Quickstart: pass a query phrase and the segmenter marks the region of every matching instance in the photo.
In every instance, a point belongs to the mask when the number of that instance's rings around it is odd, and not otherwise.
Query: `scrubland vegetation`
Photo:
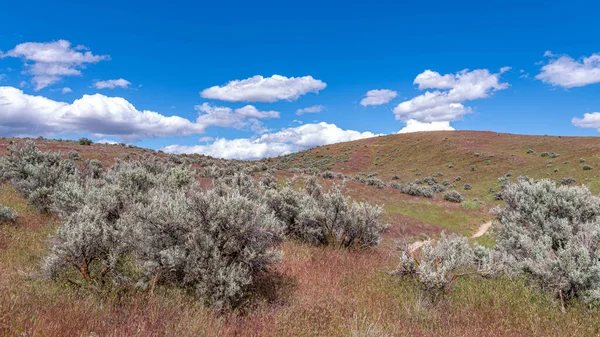
[[[457,158],[431,174],[398,172],[392,176],[372,171],[340,173],[326,161],[301,164],[296,160],[309,152],[258,162],[226,161],[202,156],[170,155],[117,145],[63,144],[69,152],[41,151],[34,142],[11,141],[0,161],[0,267],[0,331],[2,335],[155,335],[392,336],[415,335],[598,335],[600,294],[600,199],[577,181],[590,181],[576,157],[567,176],[529,178],[513,174],[519,167],[504,168],[491,179],[484,164],[464,163]],[[494,219],[492,230],[480,238],[469,239],[473,226]],[[519,152],[543,161],[560,156],[555,152],[525,150]],[[483,150],[473,154],[473,158],[490,160]],[[118,148],[111,161],[100,154]],[[385,151],[377,162],[386,164]]]

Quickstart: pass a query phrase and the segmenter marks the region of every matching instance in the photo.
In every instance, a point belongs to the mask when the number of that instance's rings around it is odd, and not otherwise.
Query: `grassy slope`
[[[547,178],[558,179],[568,176],[576,178],[579,183],[584,183],[595,193],[600,192],[600,177],[598,173],[600,166],[600,137],[562,137],[517,135],[478,131],[453,131],[449,132],[431,132],[391,135],[319,147],[296,154],[291,155],[291,164],[319,160],[323,160],[331,170],[348,174],[377,172],[380,179],[389,180],[395,175],[399,176],[401,181],[408,182],[420,177],[430,176],[439,172],[443,173],[442,179],[453,181],[455,177],[461,176],[462,180],[457,183],[458,188],[467,183],[473,186],[472,191],[463,191],[468,196],[489,198],[488,188],[492,187],[497,188],[496,180],[510,171],[514,177],[525,175],[535,178]],[[555,152],[560,154],[559,158],[540,157],[542,152]],[[584,164],[592,165],[594,169],[590,171],[581,170]],[[528,148],[536,151],[538,155],[526,154]],[[272,161],[282,161],[290,158],[274,158]],[[585,158],[585,164],[579,163],[579,158]],[[471,170],[470,165],[475,165],[475,171]],[[449,164],[454,164],[454,168],[449,168]]]
[[[600,137],[563,137],[518,135],[476,131],[442,131],[392,135],[324,146],[283,157],[267,160],[285,167],[317,165],[322,168],[350,175],[376,173],[380,179],[387,181],[396,176],[404,183],[439,173],[443,174],[438,180],[448,180],[456,185],[456,189],[469,199],[478,198],[487,204],[477,209],[469,209],[474,203],[460,207],[440,200],[440,194],[433,200],[408,197],[392,191],[372,192],[370,187],[357,187],[349,193],[356,198],[384,203],[389,216],[397,215],[406,217],[414,223],[423,223],[442,229],[453,230],[469,236],[481,222],[490,218],[487,209],[502,203],[494,200],[494,193],[489,192],[490,187],[497,192],[501,189],[498,179],[510,172],[512,182],[521,175],[537,178],[549,178],[559,181],[564,177],[574,177],[578,184],[584,184],[594,193],[600,193]],[[558,158],[541,157],[542,152],[561,154]],[[591,165],[594,169],[587,171],[582,169],[582,165]],[[471,184],[472,190],[464,190],[464,184]],[[526,153],[529,148],[536,151],[536,155]],[[585,163],[580,163],[580,158],[584,159]],[[463,179],[454,181],[459,176]]]
[[[489,215],[482,209],[472,210],[436,199],[430,200],[403,195],[390,188],[379,189],[348,181],[346,191],[355,198],[385,205],[391,227],[381,245],[372,251],[356,252],[308,246],[292,242],[283,243],[284,260],[276,269],[279,278],[268,281],[257,291],[255,309],[247,315],[233,313],[221,317],[205,309],[191,297],[177,290],[160,288],[152,299],[146,293],[96,295],[47,280],[24,276],[38,271],[47,247],[47,238],[56,228],[58,220],[50,216],[41,215],[7,185],[0,185],[0,203],[17,209],[21,215],[16,225],[0,225],[0,335],[76,336],[80,335],[133,336],[264,336],[446,336],[451,335],[474,336],[521,335],[588,336],[600,334],[597,312],[589,312],[578,306],[571,307],[566,314],[562,314],[557,303],[517,280],[460,280],[448,300],[433,308],[424,305],[419,288],[409,280],[399,280],[386,274],[396,266],[398,259],[393,242],[403,235],[434,234],[444,227],[467,233]],[[499,143],[489,142],[470,152],[466,148],[475,133],[456,132],[384,137],[325,147],[309,151],[330,152],[345,147],[349,149],[348,162],[339,161],[332,169],[345,172],[379,172],[384,179],[398,174],[404,181],[413,180],[414,172],[402,172],[405,163],[416,165],[425,175],[442,171],[447,176],[462,175],[465,182],[474,184],[473,196],[488,191],[474,180],[477,174],[492,181],[510,169],[516,176],[528,169],[514,164],[524,160],[527,165],[545,165],[546,159],[525,156],[526,149],[562,153],[555,162],[569,161],[577,168],[579,156],[586,158],[586,163],[596,166],[595,150],[600,143],[594,139],[571,139],[572,148],[556,146],[558,138],[540,137],[516,141],[521,147],[512,150]],[[77,148],[84,158],[95,157],[110,165],[116,157],[142,150],[103,145],[84,147],[70,143],[41,143],[40,148],[66,151]],[[447,150],[455,165],[454,172],[444,167],[448,160],[437,142],[446,142],[445,137],[463,148]],[[419,138],[435,153],[431,157],[403,152],[419,145]],[[569,174],[581,181],[594,182],[598,171],[580,172],[580,168]],[[367,167],[354,167],[354,158],[363,152],[374,161]],[[494,165],[477,164],[481,157],[492,153],[497,161]],[[483,139],[507,138],[489,133],[480,133]],[[374,164],[378,148],[380,157],[388,160],[380,165]],[[470,177],[468,168],[474,161],[478,168]],[[545,167],[539,167],[534,175],[545,176]],[[396,155],[384,155],[397,147]],[[274,291],[278,296],[263,296]],[[359,151],[366,143],[368,151]],[[499,159],[502,150],[508,153]],[[481,153],[476,158],[471,152]]]

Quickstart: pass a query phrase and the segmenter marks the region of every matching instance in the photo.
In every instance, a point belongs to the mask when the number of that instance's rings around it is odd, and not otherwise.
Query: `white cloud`
[[[201,113],[197,119],[197,124],[207,125],[211,125],[223,127],[232,127],[238,129],[249,129],[259,133],[267,131],[259,120],[260,119],[264,119],[279,118],[280,114],[276,111],[260,111],[252,105],[247,105],[241,108],[235,109],[224,107],[214,106],[208,103],[202,103],[204,104],[195,106],[195,109]]]
[[[199,114],[195,122],[178,116],[166,116],[153,111],[139,110],[124,98],[118,97],[110,97],[99,94],[85,95],[71,103],[55,101],[42,96],[26,95],[22,90],[7,86],[0,86],[0,132],[1,136],[34,136],[64,133],[73,134],[87,132],[95,136],[117,136],[124,140],[135,141],[144,138],[183,136],[204,133],[205,129],[211,126],[231,127],[241,129],[249,129],[260,133],[268,131],[259,120],[279,117],[279,111],[260,111],[253,106],[249,105],[234,110],[227,107],[216,107],[206,103],[195,107]]]
[[[97,141],[95,141],[95,143],[102,144],[115,145],[119,143],[117,142],[112,140],[106,139],[101,139]]]
[[[0,74],[0,81],[4,80],[5,77],[6,79],[6,74]]]
[[[317,146],[366,138],[377,136],[370,132],[360,132],[352,130],[344,130],[333,124],[322,122],[315,124],[307,124],[296,127],[283,129],[278,132],[265,134],[257,138],[245,138],[229,140],[223,139],[217,139],[212,144],[191,146],[172,145],[164,148],[165,152],[176,153],[199,153],[219,158],[234,159],[257,159],[282,155],[306,149]]]
[[[25,94],[22,90],[12,87],[0,87],[0,105],[2,109],[0,116],[0,135],[9,136],[31,136],[48,135],[60,133],[75,133],[88,132],[96,136],[113,135],[123,139],[134,140],[146,138],[201,134],[208,125],[196,123],[177,116],[168,117],[152,111],[139,111],[125,99],[118,97],[108,97],[100,94],[90,95],[85,95],[71,103],[59,102],[44,97]]]
[[[459,119],[464,115],[470,113],[471,109],[461,103],[465,101],[487,98],[496,91],[508,88],[508,83],[501,83],[499,77],[502,72],[507,71],[507,67],[503,67],[499,73],[492,74],[486,69],[479,69],[471,71],[466,69],[455,74],[441,75],[428,69],[415,78],[414,83],[419,85],[419,89],[439,89],[441,90],[430,91],[399,104],[393,109],[397,120],[407,121],[414,120],[422,123],[443,122],[449,122]]]
[[[204,136],[206,137],[201,137],[197,140],[200,142],[209,142],[214,140],[214,138],[209,136]]]
[[[366,93],[366,97],[362,99],[360,103],[362,106],[375,105],[380,105],[385,104],[389,102],[393,99],[397,97],[397,92],[392,90],[384,89],[379,90],[371,90]]]
[[[203,90],[200,94],[203,98],[223,100],[233,102],[245,101],[252,102],[273,102],[281,100],[293,101],[298,99],[301,96],[310,92],[317,93],[321,90],[325,89],[326,83],[316,79],[311,76],[295,77],[287,77],[278,75],[274,75],[267,78],[257,75],[250,78],[242,80],[234,80],[229,82],[223,86],[214,86]]]
[[[566,54],[557,58],[557,55],[553,54],[548,50],[543,56],[553,58],[541,68],[541,72],[535,78],[555,86],[560,86],[566,88],[579,87],[591,84],[600,83],[600,53],[595,53],[588,57],[583,57],[577,61]]]
[[[583,128],[592,128],[597,129],[598,132],[600,132],[600,112],[593,112],[591,113],[585,113],[583,118],[579,119],[580,118],[573,118],[571,123],[575,126]]]
[[[397,133],[406,133],[428,131],[450,131],[455,130],[449,123],[448,121],[435,122],[427,123],[423,123],[413,119],[406,121],[406,126]]]
[[[30,42],[22,43],[18,45],[13,49],[5,53],[0,52],[0,58],[9,57],[14,57],[23,59],[25,63],[26,72],[33,75],[32,81],[35,85],[35,91],[42,89],[59,81],[66,76],[81,76],[81,70],[87,64],[97,63],[97,62],[110,59],[109,55],[95,55],[82,46],[71,48],[71,42],[64,40],[44,43]]]
[[[126,88],[127,88],[132,84],[128,81],[122,78],[119,79],[115,79],[102,81],[97,81],[94,83],[94,87],[98,89],[106,89],[104,88],[113,89],[117,87]]]
[[[319,113],[327,109],[322,105],[315,105],[308,107],[299,109],[296,111],[296,115],[301,115],[307,113]]]
[[[69,87],[65,87],[61,89],[61,93],[64,94],[73,92],[71,91],[73,90],[69,88]]]

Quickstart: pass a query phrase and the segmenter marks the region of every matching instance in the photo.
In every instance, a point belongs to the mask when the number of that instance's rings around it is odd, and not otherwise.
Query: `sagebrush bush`
[[[436,193],[440,193],[446,191],[446,188],[442,185],[436,184],[432,186],[431,187],[433,192]]]
[[[68,154],[68,159],[76,161],[82,159],[80,153],[75,151],[70,151]]]
[[[11,183],[20,194],[27,198],[31,204],[43,210],[48,210],[51,204],[51,197],[54,192],[54,188],[60,183],[73,178],[77,171],[76,165],[71,160],[63,160],[58,153],[43,152],[38,149],[34,142],[30,141],[23,145],[12,145],[7,148],[7,155],[0,159],[0,174]]]
[[[576,179],[572,177],[565,177],[561,179],[561,185],[570,185],[575,183],[576,181]]]
[[[423,186],[417,185],[413,183],[409,183],[409,184],[403,186],[401,190],[402,193],[414,196],[422,196],[428,198],[432,198],[434,197],[434,193],[432,188],[428,186]]]
[[[496,227],[496,250],[507,257],[506,267],[510,271],[525,275],[562,300],[579,299],[590,305],[600,305],[600,198],[593,195],[584,187],[557,186],[550,180],[535,181],[521,177],[518,183],[509,185],[501,194],[507,206],[496,210],[498,217],[498,223]]]
[[[593,167],[589,165],[585,165],[581,168],[584,170],[592,170],[593,168]]]
[[[416,251],[412,251],[407,247],[401,247],[401,258],[399,268],[393,273],[400,277],[412,277],[420,284],[427,295],[435,303],[448,293],[453,282],[459,277],[474,276],[490,276],[497,272],[494,262],[494,255],[492,251],[477,244],[473,246],[469,245],[468,239],[454,234],[447,236],[443,232],[438,242],[426,241],[420,250],[420,254]]]
[[[452,202],[459,203],[466,199],[457,191],[453,190],[449,191],[447,191],[443,196],[444,200]]]
[[[464,190],[471,190],[472,188],[473,187],[469,184],[465,184],[464,186]]]
[[[172,194],[166,199],[163,191],[155,191],[147,205],[139,205],[130,220],[129,226],[136,232],[135,255],[143,267],[146,275],[145,281],[150,283],[165,282],[192,289],[207,304],[221,310],[238,306],[245,299],[260,273],[266,272],[271,265],[278,261],[279,254],[271,248],[282,236],[283,230],[282,224],[264,204],[249,199],[233,189],[224,194],[216,191],[203,191],[194,186],[186,193],[181,192]]]
[[[9,207],[0,205],[0,224],[3,223],[10,223],[15,222],[18,216],[18,212]]]
[[[287,184],[284,188],[277,192],[273,191],[265,195],[267,205],[273,210],[277,218],[285,224],[286,237],[319,245],[330,245],[338,247],[357,248],[367,248],[377,245],[380,241],[381,235],[388,226],[381,222],[382,207],[367,204],[354,202],[345,197],[341,191],[341,186],[335,184],[331,191],[325,192],[313,176],[305,182],[304,190],[295,190],[291,184]]]
[[[183,166],[150,159],[134,162],[120,162],[109,170],[101,178],[63,182],[55,190],[53,206],[57,213],[67,220],[52,239],[51,252],[45,261],[44,270],[49,277],[67,279],[72,282],[99,287],[131,287],[135,285],[152,289],[157,284],[177,286],[192,290],[206,303],[219,310],[231,308],[241,304],[256,280],[276,259],[278,254],[270,248],[282,237],[284,225],[260,198],[260,190],[251,177],[242,174],[219,180],[212,191],[204,191],[193,185],[193,174]]]
[[[381,188],[385,187],[385,183],[381,180],[378,178],[372,177],[370,177],[365,180],[366,184],[370,186],[376,186],[376,187],[381,189]]]

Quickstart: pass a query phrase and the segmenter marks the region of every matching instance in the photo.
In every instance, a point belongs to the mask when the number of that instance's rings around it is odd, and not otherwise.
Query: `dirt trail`
[[[492,221],[488,221],[480,226],[478,230],[470,237],[472,238],[476,238],[480,237],[486,233],[492,225]]]
[[[482,236],[490,229],[492,225],[492,221],[488,221],[488,222],[483,223],[478,229],[471,237],[472,238],[477,238]],[[413,252],[417,250],[423,246],[428,240],[425,240],[421,241],[417,241],[409,245],[408,250],[409,248],[409,252]]]

